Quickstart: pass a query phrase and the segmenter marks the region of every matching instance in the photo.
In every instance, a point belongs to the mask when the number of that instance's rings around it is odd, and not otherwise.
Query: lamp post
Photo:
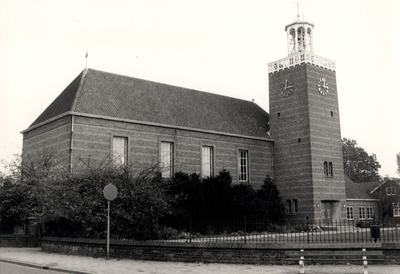
[[[118,194],[118,191],[116,187],[111,183],[104,187],[103,192],[104,197],[108,200],[108,206],[107,225],[107,261],[109,258],[109,250],[110,232],[110,202],[116,198]]]

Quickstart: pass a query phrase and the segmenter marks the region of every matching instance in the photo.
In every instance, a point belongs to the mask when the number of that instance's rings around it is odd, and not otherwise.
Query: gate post
[[[304,270],[304,251],[302,248],[300,251],[300,261],[299,259],[300,272],[298,273],[303,274],[305,273]]]
[[[368,274],[368,265],[366,253],[366,249],[364,248],[362,249],[363,259],[363,272],[364,270],[363,274]]]

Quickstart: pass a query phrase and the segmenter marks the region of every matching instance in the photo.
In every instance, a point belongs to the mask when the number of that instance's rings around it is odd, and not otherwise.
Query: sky
[[[94,69],[238,98],[255,102],[268,112],[268,63],[287,57],[287,40],[284,27],[297,19],[297,3],[291,0],[128,0],[0,0],[0,160],[6,160],[22,152],[22,130],[26,129],[81,71],[87,66]],[[400,19],[400,0],[304,0],[299,2],[299,13],[302,19],[314,24],[314,53],[335,61],[342,137],[353,139],[370,154],[375,154],[382,167],[379,171],[381,176],[400,177],[397,173],[396,154],[400,152],[400,53],[399,49]]]

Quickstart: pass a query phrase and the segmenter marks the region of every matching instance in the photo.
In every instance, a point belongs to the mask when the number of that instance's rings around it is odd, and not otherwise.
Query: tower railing
[[[316,55],[310,52],[298,52],[291,54],[287,57],[268,64],[268,72],[273,73],[304,63],[308,63],[317,66],[321,67],[328,70],[334,71],[336,70],[335,61]]]

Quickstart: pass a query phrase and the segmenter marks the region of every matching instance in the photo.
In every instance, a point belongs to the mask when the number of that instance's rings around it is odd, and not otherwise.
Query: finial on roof
[[[86,60],[85,69],[87,69],[87,65],[88,53],[88,49],[86,49],[86,55],[85,56]]]

